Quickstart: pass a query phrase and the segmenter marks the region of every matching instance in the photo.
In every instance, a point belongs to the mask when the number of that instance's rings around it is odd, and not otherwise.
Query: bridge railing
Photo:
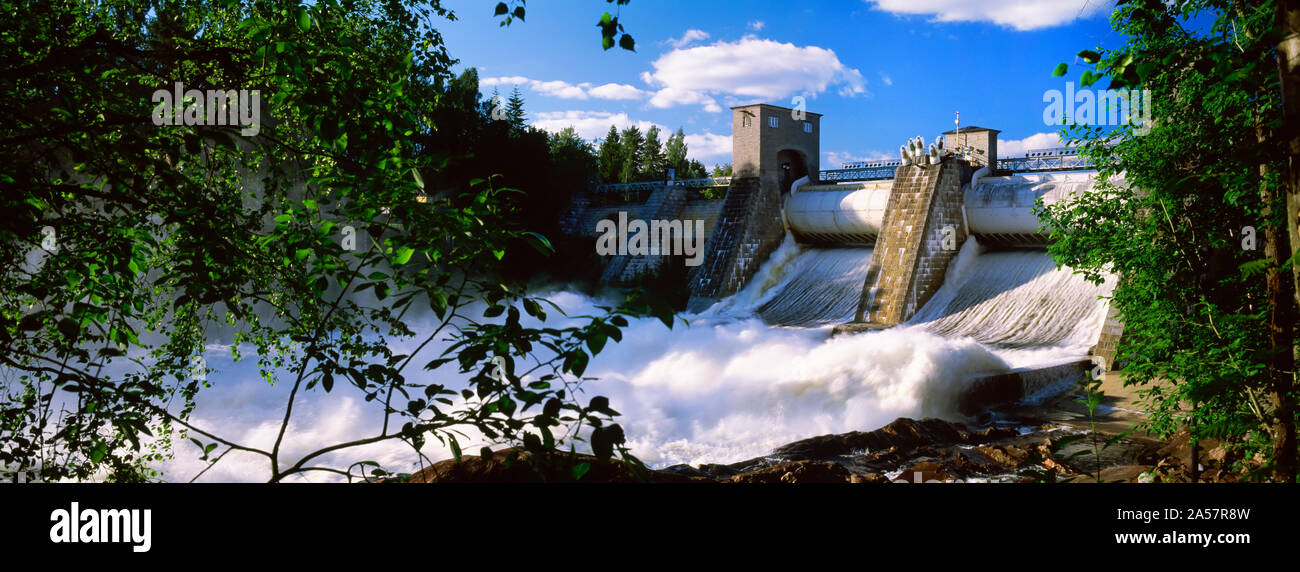
[[[1075,148],[1067,147],[1032,149],[1021,155],[998,157],[998,169],[1014,172],[1043,172],[1087,169],[1093,167],[1091,160],[1079,155]],[[683,179],[671,181],[646,181],[598,184],[595,188],[597,194],[621,193],[626,196],[651,192],[663,185],[670,185],[694,189],[729,186],[732,176]],[[819,180],[825,182],[841,182],[892,179],[901,161],[846,162],[841,169],[823,170],[819,172]]]
[[[1076,149],[1069,147],[1033,149],[1021,155],[999,157],[997,167],[1001,170],[1016,172],[1039,172],[1087,169],[1093,166],[1091,160],[1079,155]],[[847,162],[841,169],[825,170],[819,172],[820,180],[828,182],[877,180],[892,179],[902,161]]]
[[[640,191],[652,191],[661,186],[667,185],[695,189],[730,186],[732,177],[709,177],[686,179],[679,179],[671,181],[643,181],[623,183],[612,183],[600,184],[595,187],[596,193],[622,193]]]
[[[1066,147],[1038,149],[1029,150],[1023,155],[1004,157],[998,157],[998,168],[1016,172],[1037,172],[1074,170],[1091,168],[1093,164],[1091,160],[1078,154],[1077,149]]]

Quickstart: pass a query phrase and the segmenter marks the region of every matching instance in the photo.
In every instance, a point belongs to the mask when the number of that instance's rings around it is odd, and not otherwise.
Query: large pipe
[[[1047,239],[1033,210],[1036,200],[1041,197],[1046,204],[1053,204],[1072,194],[1086,192],[1094,185],[1094,173],[1049,173],[991,177],[982,172],[964,190],[964,206],[969,233],[979,237],[985,242],[1013,245],[1043,245]],[[786,200],[785,214],[788,224],[799,239],[806,242],[839,243],[874,243],[882,225],[893,181],[876,181],[843,185],[803,185]]]
[[[892,183],[887,181],[845,185],[804,185],[788,197],[785,207],[785,214],[787,222],[798,237],[805,242],[860,243],[873,243],[883,222]]]
[[[1047,238],[1034,211],[1036,201],[1041,198],[1046,205],[1055,204],[1074,194],[1089,191],[1094,184],[1094,174],[1087,173],[1050,174],[1046,173],[1014,176],[984,177],[965,189],[964,200],[969,232],[987,242],[1028,245],[1046,244]]]

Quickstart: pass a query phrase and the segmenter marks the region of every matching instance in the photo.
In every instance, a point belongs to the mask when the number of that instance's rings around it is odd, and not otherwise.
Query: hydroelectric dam
[[[1052,204],[1095,187],[1097,174],[1086,159],[1066,148],[1037,150],[1010,157],[998,156],[998,130],[972,126],[959,127],[928,142],[918,137],[904,143],[898,160],[849,164],[837,169],[819,169],[821,115],[760,103],[733,108],[733,177],[597,185],[576,198],[562,225],[570,234],[594,236],[599,221],[618,219],[705,221],[704,263],[688,269],[689,313],[708,316],[740,308],[777,327],[825,328],[841,335],[899,328],[929,332],[942,338],[970,340],[996,350],[1027,352],[1065,348],[1046,361],[1010,360],[1027,373],[1063,368],[1082,373],[1089,358],[1107,367],[1123,327],[1106,302],[1115,279],[1096,285],[1053,262],[1046,250],[1049,239],[1033,210],[1037,200]],[[608,256],[601,281],[612,284],[628,283],[662,265],[668,257],[655,255]]]

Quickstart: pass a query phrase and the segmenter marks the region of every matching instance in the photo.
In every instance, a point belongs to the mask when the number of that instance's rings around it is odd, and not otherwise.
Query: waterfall
[[[949,276],[943,287],[907,323],[946,337],[968,337],[987,345],[1002,348],[1024,348],[1050,346],[1088,347],[1096,341],[1106,314],[1106,303],[1101,298],[1109,295],[1114,286],[1113,277],[1100,284],[1092,284],[1068,267],[1057,268],[1050,256],[1044,250],[1018,250],[980,253],[958,262],[960,277]]]
[[[789,279],[758,308],[758,314],[769,324],[810,327],[842,323],[852,319],[858,306],[873,250],[869,248],[844,247],[840,248],[813,248],[801,253],[787,272]]]

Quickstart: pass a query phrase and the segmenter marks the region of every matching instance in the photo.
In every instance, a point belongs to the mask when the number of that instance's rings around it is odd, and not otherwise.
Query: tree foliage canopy
[[[1153,121],[1145,135],[1138,126],[1072,125],[1064,132],[1099,168],[1096,190],[1041,210],[1052,236],[1051,254],[1095,281],[1112,272],[1121,277],[1111,299],[1126,325],[1116,355],[1130,383],[1142,386],[1150,420],[1143,427],[1163,436],[1188,427],[1194,438],[1218,438],[1251,454],[1270,451],[1270,428],[1284,404],[1271,399],[1270,369],[1280,375],[1294,376],[1294,367],[1278,366],[1294,351],[1291,337],[1275,347],[1270,338],[1271,315],[1294,315],[1294,297],[1269,298],[1266,276],[1284,270],[1288,249],[1275,259],[1264,254],[1265,234],[1286,228],[1277,174],[1286,157],[1277,135],[1281,120],[1272,2],[1254,6],[1233,2],[1121,2],[1111,20],[1128,41],[1118,48],[1085,50],[1078,55],[1089,66],[1080,79],[1081,87],[1100,88],[1108,77],[1110,89],[1150,89]],[[1208,30],[1195,27],[1192,19],[1207,13],[1215,17]]]
[[[0,464],[40,472],[43,478],[153,479],[158,462],[177,452],[215,459],[232,449],[266,457],[270,481],[314,471],[357,477],[363,469],[384,472],[364,457],[329,464],[357,446],[392,440],[409,443],[414,461],[424,443],[438,439],[457,456],[466,430],[543,451],[583,438],[602,459],[626,449],[607,399],[579,402],[580,381],[589,361],[632,317],[651,310],[637,299],[599,316],[572,317],[572,327],[528,326],[559,311],[508,277],[505,259],[551,253],[550,241],[517,222],[524,194],[488,173],[465,177],[466,156],[448,151],[458,136],[484,130],[476,78],[450,75],[452,61],[434,24],[455,18],[436,1],[322,0],[304,4],[255,1],[174,2],[70,0],[55,2],[3,1],[0,10],[8,22],[0,80],[7,121],[0,129],[0,245],[0,368]],[[256,361],[265,378],[284,390],[285,409],[274,444],[242,443],[191,423],[188,417],[207,382],[213,351]],[[384,417],[371,435],[287,459],[280,450],[297,399],[303,392],[331,392],[341,385],[354,386]],[[153,125],[151,94],[180,82],[186,90],[259,90],[261,132],[244,138],[236,125]],[[443,355],[396,354],[389,348],[398,339],[447,343]],[[437,385],[423,372],[444,367],[460,372],[463,386]],[[432,330],[412,331],[412,314],[436,316]],[[213,350],[213,335],[228,336],[230,350]]]

